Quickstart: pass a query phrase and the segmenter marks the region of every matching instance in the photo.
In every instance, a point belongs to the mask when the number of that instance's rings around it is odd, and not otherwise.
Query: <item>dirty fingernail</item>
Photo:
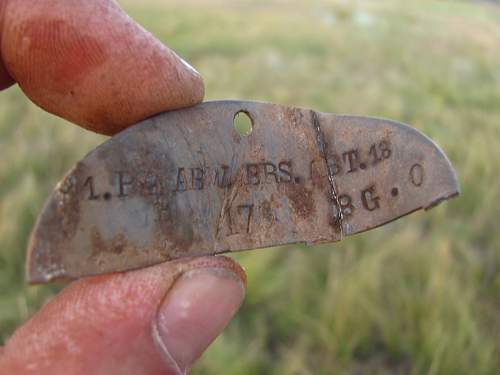
[[[168,365],[176,369],[178,373],[183,374],[188,370],[226,326],[239,308],[243,300],[245,292],[245,287],[239,276],[227,269],[209,268],[189,271],[180,276],[166,296],[159,309],[156,319],[153,323],[153,335],[157,345]]]

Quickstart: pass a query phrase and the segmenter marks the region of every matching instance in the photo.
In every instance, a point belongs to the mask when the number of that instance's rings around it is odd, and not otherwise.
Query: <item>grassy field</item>
[[[412,124],[440,143],[457,169],[462,188],[461,196],[428,212],[413,215],[376,230],[349,239],[339,244],[310,247],[294,246],[239,254],[235,256],[249,270],[248,295],[240,314],[204,356],[193,373],[197,374],[495,374],[500,368],[500,7],[491,4],[437,1],[370,1],[350,2],[274,1],[234,2],[129,0],[121,2],[131,15],[188,60],[201,72],[205,79],[207,98],[247,98],[315,108],[321,111],[362,114],[391,118]],[[23,276],[27,237],[46,196],[65,171],[89,150],[104,140],[43,112],[25,99],[17,86],[0,94],[0,343],[8,338],[15,327],[36,311],[60,286],[27,287]]]

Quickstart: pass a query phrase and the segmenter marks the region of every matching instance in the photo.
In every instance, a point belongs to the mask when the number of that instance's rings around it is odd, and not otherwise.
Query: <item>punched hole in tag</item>
[[[248,112],[243,110],[240,110],[234,115],[233,120],[233,125],[237,133],[241,136],[248,136],[252,133],[253,125],[253,121]]]

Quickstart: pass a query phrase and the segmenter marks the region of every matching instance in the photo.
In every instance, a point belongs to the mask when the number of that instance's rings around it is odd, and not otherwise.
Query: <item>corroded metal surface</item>
[[[343,237],[376,227],[419,209],[428,208],[459,193],[454,171],[445,155],[430,139],[408,126],[388,120],[329,114],[265,103],[241,101],[204,102],[196,107],[162,114],[142,122],[118,134],[91,152],[68,173],[50,196],[33,232],[29,247],[28,276],[30,282],[45,282],[59,278],[70,278],[138,268],[180,257],[259,248],[291,243],[337,242]],[[241,136],[234,130],[233,117],[240,111],[247,113],[254,123],[251,135]]]

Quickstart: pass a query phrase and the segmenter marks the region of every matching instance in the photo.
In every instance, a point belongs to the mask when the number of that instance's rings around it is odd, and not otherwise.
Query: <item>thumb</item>
[[[11,374],[156,374],[184,374],[223,329],[241,305],[244,296],[246,277],[243,269],[228,257],[202,257],[166,263],[153,267],[125,273],[91,277],[74,282],[49,303],[29,321],[17,330],[0,353],[0,373]]]

